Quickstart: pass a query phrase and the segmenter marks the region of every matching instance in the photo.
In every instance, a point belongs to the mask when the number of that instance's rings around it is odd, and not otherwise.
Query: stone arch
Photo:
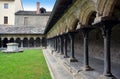
[[[8,39],[9,38],[4,38],[3,41],[3,47],[7,47]]]
[[[9,42],[12,43],[14,42],[14,38],[10,38]]]
[[[16,38],[16,43],[18,43],[18,47],[22,46],[21,45],[21,39],[20,38]]]
[[[23,47],[28,47],[28,38],[24,38],[23,41]]]
[[[29,47],[34,47],[34,38],[32,36],[29,40]]]
[[[92,25],[92,24],[94,21],[96,17],[96,13],[98,12],[95,11],[91,11],[87,17],[86,22],[87,25]]]
[[[118,2],[119,3],[118,1],[120,0],[99,0],[97,1],[98,7],[97,5],[98,16],[103,16],[103,17],[107,16],[111,16],[111,14],[113,10],[113,8],[114,8],[116,3]]]
[[[36,40],[36,47],[40,47],[41,43],[41,41],[39,37],[37,37]]]
[[[70,15],[72,16],[67,19],[66,18],[66,23],[67,27],[66,25],[67,28],[64,29],[67,29],[69,31],[74,31],[75,30],[77,26],[78,20],[73,14]]]
[[[120,19],[120,2],[117,2],[114,7],[112,11],[111,12],[112,17],[116,18],[117,19],[115,20]]]
[[[80,13],[79,18],[80,16],[79,20],[80,24],[85,26],[89,24],[88,23],[89,18],[93,12],[96,12],[95,3],[93,1],[90,1],[86,2],[86,4],[84,4],[80,11]]]

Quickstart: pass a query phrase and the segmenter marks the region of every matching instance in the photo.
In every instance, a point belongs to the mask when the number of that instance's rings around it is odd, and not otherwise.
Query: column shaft
[[[111,61],[110,48],[111,32],[111,29],[113,29],[109,27],[105,27],[104,26],[103,31],[104,45],[104,75],[107,76],[112,76],[111,69]]]
[[[88,71],[93,70],[89,65],[89,53],[88,40],[89,33],[91,29],[92,28],[82,28],[83,35],[84,45],[83,44],[84,50],[84,62],[83,69],[84,71]]]
[[[64,58],[68,58],[67,51],[67,38],[65,34],[64,36]]]
[[[63,53],[63,36],[60,36],[60,44],[61,42],[60,47],[60,51],[62,55]]]
[[[76,58],[75,60],[74,49],[74,32],[70,32],[69,35],[70,35],[70,39],[71,51],[71,55],[70,62],[77,62]]]

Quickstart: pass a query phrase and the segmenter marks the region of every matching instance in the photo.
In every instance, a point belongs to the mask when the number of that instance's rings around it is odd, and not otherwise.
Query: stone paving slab
[[[73,77],[70,73],[65,70],[63,66],[61,66],[61,64],[57,62],[55,58],[51,55],[49,50],[45,50],[45,48],[43,51],[45,58],[47,61],[48,66],[51,73],[52,78],[55,79],[73,79]]]

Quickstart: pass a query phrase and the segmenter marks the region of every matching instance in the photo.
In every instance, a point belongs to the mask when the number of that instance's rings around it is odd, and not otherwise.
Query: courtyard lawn
[[[47,66],[45,59],[43,55],[42,50],[38,49],[28,49],[30,50],[26,50],[22,53],[1,53],[0,51],[0,79],[52,79],[50,75],[50,73]]]

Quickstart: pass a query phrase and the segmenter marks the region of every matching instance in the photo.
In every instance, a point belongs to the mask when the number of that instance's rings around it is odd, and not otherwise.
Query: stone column
[[[33,47],[38,47],[36,46],[37,42],[35,39],[34,39]]]
[[[49,39],[47,37],[47,47],[49,47]]]
[[[19,47],[23,48],[23,40],[21,40],[21,46]]]
[[[59,37],[57,37],[57,51],[59,54]]]
[[[55,37],[55,51],[57,51],[57,37]]]
[[[67,34],[65,34],[63,40],[64,38],[63,42],[64,40],[64,58],[68,58],[69,57],[67,53],[67,36],[66,38]]]
[[[71,55],[70,62],[77,62],[77,60],[74,55],[74,32],[71,32],[69,33],[70,39],[71,51]]]
[[[102,29],[103,36],[104,40],[104,77],[108,77],[110,79],[117,79],[112,75],[111,70],[111,60],[110,47],[111,36],[111,32],[112,26],[108,24],[105,24]]]
[[[64,54],[63,51],[63,36],[60,36],[60,51],[61,55]]]
[[[43,38],[41,38],[41,47],[43,47]]]
[[[10,43],[10,37],[6,38],[8,39],[8,43]],[[6,42],[6,44],[7,44],[7,43]]]
[[[52,39],[51,37],[51,42],[50,42],[52,50],[54,49],[53,37]]]
[[[88,71],[93,69],[89,66],[89,54],[88,41],[89,31],[90,33],[91,28],[82,28],[81,31],[82,29],[84,43],[83,48],[84,46],[84,61],[83,70]]]
[[[54,36],[54,52],[56,49],[56,40]]]

